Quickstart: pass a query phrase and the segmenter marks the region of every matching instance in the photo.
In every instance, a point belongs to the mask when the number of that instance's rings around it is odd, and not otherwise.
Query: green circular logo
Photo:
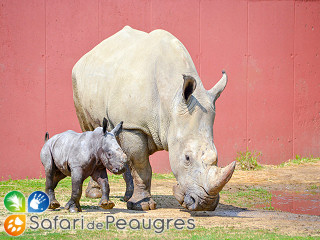
[[[25,198],[23,194],[21,192],[17,191],[11,191],[5,196],[4,200],[4,204],[7,210],[11,212],[25,212],[26,209],[25,204]]]

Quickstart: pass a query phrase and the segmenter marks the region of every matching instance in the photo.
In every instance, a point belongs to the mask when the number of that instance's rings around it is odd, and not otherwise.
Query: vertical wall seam
[[[296,21],[296,4],[295,0],[294,1],[294,7],[293,32],[293,105],[292,122],[292,158],[294,158],[295,154],[295,77],[296,79],[295,70],[295,45]]]
[[[98,0],[98,42],[102,41],[101,40],[100,25],[100,0]]]
[[[246,150],[247,150],[249,146],[248,131],[248,74],[249,56],[249,0],[247,0],[247,35],[246,58]]]
[[[44,0],[44,12],[45,16],[44,21],[45,24],[44,29],[44,36],[45,38],[44,43],[45,47],[44,52],[44,59],[45,63],[44,76],[45,79],[44,80],[45,90],[44,88],[45,101],[44,105],[46,106],[44,107],[45,113],[45,128],[46,132],[48,132],[47,115],[47,19],[46,0]]]
[[[152,18],[153,17],[152,12],[152,5],[153,7],[152,2],[154,1],[151,0],[150,3],[150,33],[153,29],[153,25]]]
[[[201,0],[199,0],[199,7],[198,5],[199,9],[198,8],[199,15],[198,13],[199,21],[199,37],[198,35],[199,41],[199,61],[198,59],[199,63],[199,75],[201,79],[201,53],[202,55],[201,46]]]

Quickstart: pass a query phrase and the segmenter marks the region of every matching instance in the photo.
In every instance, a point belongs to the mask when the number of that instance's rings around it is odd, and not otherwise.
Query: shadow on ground
[[[153,199],[156,201],[158,210],[164,210],[173,209],[181,211],[179,212],[189,213],[193,217],[214,217],[218,216],[223,217],[240,217],[242,218],[246,216],[239,216],[239,213],[247,212],[251,211],[244,208],[240,208],[235,206],[223,204],[220,203],[215,211],[190,211],[183,208],[172,195],[153,195]],[[126,213],[133,214],[146,213],[146,211],[142,211],[128,210],[126,207],[126,203],[122,201],[123,197],[121,196],[113,196],[113,198],[119,199],[123,202],[122,206],[119,206],[109,210],[106,210],[94,205],[81,205],[83,212],[105,212],[114,214],[119,213]]]

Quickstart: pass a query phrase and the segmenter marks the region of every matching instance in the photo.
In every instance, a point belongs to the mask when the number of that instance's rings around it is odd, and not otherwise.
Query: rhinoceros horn
[[[212,102],[216,103],[215,102],[219,97],[221,93],[225,88],[227,83],[227,75],[225,71],[223,69],[222,73],[222,77],[219,81],[214,87],[209,90],[209,93],[214,97],[214,101]]]
[[[217,195],[222,189],[225,185],[230,179],[234,171],[236,165],[235,161],[223,168],[221,168],[214,166],[210,167],[209,171],[208,172],[208,179],[207,192],[211,195]]]

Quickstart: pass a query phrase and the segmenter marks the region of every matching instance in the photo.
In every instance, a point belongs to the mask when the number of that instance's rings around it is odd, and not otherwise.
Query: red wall
[[[55,0],[0,0],[0,175],[3,179],[12,178],[38,177],[44,173],[39,157],[46,130],[52,135],[70,129],[80,131],[72,100],[71,69],[78,59],[101,41],[121,29],[126,25],[149,32],[154,29],[161,28],[167,30],[180,39],[190,53],[206,88],[210,88],[221,78],[221,69],[226,69],[229,76],[228,86],[217,102],[217,113],[214,129],[215,142],[219,155],[219,164],[224,165],[234,160],[237,152],[248,149],[262,152],[262,163],[278,163],[293,158],[296,154],[320,156],[320,1],[252,1],[228,0],[224,1],[202,0],[81,0],[77,1]],[[154,172],[165,172],[170,171],[167,152],[159,152],[150,157]]]

